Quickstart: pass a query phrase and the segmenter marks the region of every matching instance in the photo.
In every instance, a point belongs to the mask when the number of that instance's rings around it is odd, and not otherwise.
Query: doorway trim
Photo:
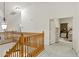
[[[73,25],[74,19],[73,18],[75,17],[72,16],[68,16],[70,17],[61,17],[57,19],[60,20],[58,19],[68,18],[72,18],[72,50],[73,48],[73,29],[74,29]]]
[[[52,45],[50,44],[51,36],[50,32],[51,28],[51,21],[54,21],[53,17],[52,19],[49,19],[49,45]],[[73,19],[74,21],[73,16],[69,16],[71,17],[59,17],[58,20],[62,18],[72,18],[72,29],[74,29],[73,26]],[[73,30],[72,32],[72,49],[73,47]],[[55,38],[56,40],[56,37]]]
[[[54,19],[49,19],[49,45],[51,45],[51,41],[50,43],[51,39],[51,22],[54,21],[55,23]],[[56,38],[55,37],[55,39],[56,39]],[[52,44],[53,44],[53,43],[52,42]]]

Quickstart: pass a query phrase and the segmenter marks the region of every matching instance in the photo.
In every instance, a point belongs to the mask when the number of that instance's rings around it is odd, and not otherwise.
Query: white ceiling
[[[2,2],[0,2],[0,10],[3,11],[4,9],[4,3]]]
[[[43,5],[51,5],[51,7],[54,6],[56,6],[60,4],[67,4],[66,2],[61,3],[60,1],[60,3],[56,2],[6,2],[5,5],[5,10],[7,14],[8,12],[12,11],[12,9],[16,6],[20,6],[22,8],[26,8],[30,6],[34,6],[32,5],[36,6],[34,5],[40,5],[38,4]],[[0,2],[0,10],[2,10],[3,12],[4,8],[4,3],[2,2]],[[74,2],[69,2],[68,4],[73,3]]]
[[[59,6],[64,8],[62,5],[66,5],[64,4],[68,5],[66,4],[70,5],[68,4],[73,4],[73,2],[68,2],[70,3],[62,2],[64,3],[60,2],[61,3],[55,2],[5,2],[5,14],[7,15],[14,11],[14,9],[13,8],[18,6],[19,7],[22,9],[25,9],[32,6],[33,8],[33,6],[36,7],[38,5],[39,6],[43,5],[41,6],[47,7],[45,6],[54,7],[61,5],[61,6]],[[4,11],[4,3],[2,2],[0,2],[0,10],[3,11]]]

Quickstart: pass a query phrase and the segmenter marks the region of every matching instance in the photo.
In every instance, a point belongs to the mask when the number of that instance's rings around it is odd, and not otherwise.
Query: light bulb
[[[5,24],[0,25],[2,26],[2,29],[6,29],[7,27],[7,25]]]

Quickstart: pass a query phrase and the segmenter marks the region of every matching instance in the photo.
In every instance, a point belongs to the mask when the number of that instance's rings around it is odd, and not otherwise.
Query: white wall
[[[79,23],[79,3],[69,3],[71,2],[65,3],[66,2],[60,3],[35,3],[29,2],[31,3],[6,3],[6,12],[9,13],[7,12],[12,11],[12,9],[10,9],[17,5],[21,6],[23,8],[24,6],[25,10],[22,11],[22,14],[21,19],[23,27],[22,30],[24,32],[39,32],[44,31],[45,33],[45,44],[48,45],[49,45],[49,20],[51,16],[56,21],[58,20],[54,18],[58,18],[71,17],[73,16],[73,47],[79,54],[79,45],[78,47],[79,43],[79,25],[78,27]],[[57,24],[56,26],[58,26]]]
[[[65,17],[69,17],[73,16],[73,5],[75,4],[71,3],[43,3],[45,2],[41,3],[40,2],[38,3],[34,3],[30,2],[32,3],[6,3],[6,15],[10,13],[8,12],[14,11],[12,10],[14,6],[18,6],[18,5],[22,7],[22,9],[26,8],[24,9],[26,10],[22,10],[21,19],[23,28],[22,29],[23,32],[40,32],[44,31],[45,33],[45,44],[48,45],[49,45],[49,21],[50,17],[54,18]],[[57,21],[56,18],[55,21]]]
[[[3,13],[1,9],[0,12],[0,32],[3,32],[3,30],[1,26],[1,25],[3,22]]]
[[[74,9],[74,15],[73,20],[74,18],[73,23],[73,31],[74,29],[73,34],[73,47],[77,53],[79,57],[79,3],[77,3],[73,6],[75,6]]]
[[[7,23],[7,31],[20,31],[20,27],[21,19],[21,14],[20,13],[16,13],[14,14],[10,14],[6,17]]]
[[[48,45],[49,43],[49,21],[50,17],[54,18],[65,17],[69,17],[73,16],[73,3],[34,3],[30,6],[26,7],[26,12],[25,10],[24,15],[21,16],[23,16],[22,19],[22,24],[23,22],[22,26],[23,24],[23,29],[22,30],[27,32],[27,31],[31,32],[29,31],[37,32],[44,31],[45,33],[45,44]]]
[[[0,17],[0,32],[3,32],[3,30],[1,26],[3,21],[3,17],[1,15]]]
[[[60,28],[59,18],[54,18],[55,22],[55,26],[58,28]]]

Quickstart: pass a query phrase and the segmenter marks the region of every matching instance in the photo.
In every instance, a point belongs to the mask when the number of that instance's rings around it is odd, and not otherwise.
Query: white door
[[[55,43],[55,24],[54,20],[50,20],[49,25],[50,23],[49,28],[50,26],[49,31],[49,38],[50,36],[49,40],[49,44],[51,44]]]

